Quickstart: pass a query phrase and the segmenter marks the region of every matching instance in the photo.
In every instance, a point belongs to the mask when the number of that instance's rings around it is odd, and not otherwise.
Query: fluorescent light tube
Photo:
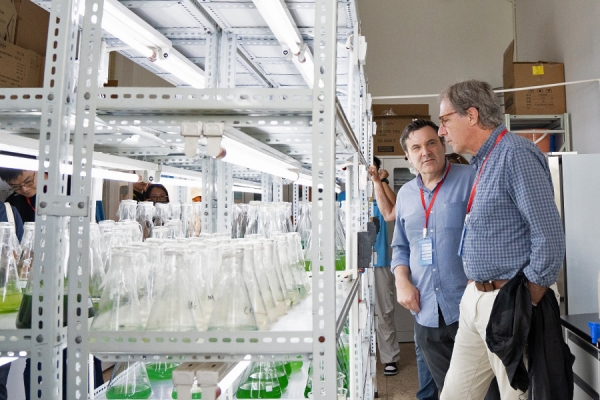
[[[307,175],[303,174],[300,174],[299,177],[294,183],[300,185],[304,186],[308,186],[312,187],[313,186],[312,181],[312,176]]]
[[[236,192],[252,193],[256,193],[261,194],[263,190],[251,187],[241,186],[233,185],[232,188],[233,191]]]
[[[0,155],[0,167],[12,169],[17,169],[33,171],[38,171],[38,166],[39,161],[35,159],[31,159],[4,155]]]
[[[133,183],[138,182],[139,178],[137,174],[128,173],[117,171],[107,170],[96,168],[92,168],[92,177],[97,178],[120,181],[129,182]]]
[[[160,181],[157,183],[177,186],[196,187],[201,187],[202,183],[201,180],[195,179],[197,180],[192,180],[182,179],[165,176],[161,176]]]
[[[227,137],[223,137],[221,144],[227,153],[222,160],[230,163],[258,171],[274,175],[294,181],[298,179],[299,173],[295,171],[296,167],[286,163]]]
[[[303,40],[295,25],[283,0],[252,0],[255,6],[277,39],[282,45],[286,45],[294,55],[300,52]],[[312,88],[314,81],[314,64],[310,50],[306,48],[304,56],[306,60],[302,64],[298,60],[298,56],[293,58],[294,63],[310,88]]]

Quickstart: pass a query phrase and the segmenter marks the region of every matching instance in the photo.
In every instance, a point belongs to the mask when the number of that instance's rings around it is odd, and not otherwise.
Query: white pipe
[[[534,86],[516,88],[508,89],[502,89],[494,90],[495,93],[501,93],[521,91],[544,88],[552,87],[563,86],[574,84],[580,84],[585,83],[596,82],[600,83],[600,77],[595,79],[582,80],[576,81],[564,82],[549,84]],[[423,95],[411,95],[389,96],[373,96],[372,98],[373,100],[394,99],[407,99],[416,98],[439,97],[441,94],[425,94]]]

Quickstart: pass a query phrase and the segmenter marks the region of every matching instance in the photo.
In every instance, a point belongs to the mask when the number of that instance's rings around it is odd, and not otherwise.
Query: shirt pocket
[[[444,220],[445,228],[463,228],[465,218],[467,203],[466,201],[460,201],[458,202],[446,203],[444,206]]]

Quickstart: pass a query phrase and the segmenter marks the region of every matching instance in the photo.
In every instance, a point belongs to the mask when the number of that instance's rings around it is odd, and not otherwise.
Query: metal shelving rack
[[[336,390],[336,340],[342,320],[349,316],[351,333],[350,399],[373,398],[374,356],[372,273],[356,274],[356,233],[365,230],[368,217],[366,165],[372,157],[372,118],[363,66],[358,60],[358,44],[344,56],[338,50],[352,34],[356,40],[360,34],[355,0],[321,0],[283,3],[314,56],[314,87],[308,88],[292,62],[280,54],[280,44],[263,24],[254,24],[257,11],[250,0],[233,3],[218,0],[148,1],[132,0],[122,3],[166,37],[178,51],[204,70],[207,89],[184,88],[175,76],[154,71],[178,87],[172,88],[97,88],[102,41],[151,71],[155,67],[146,59],[122,47],[122,43],[102,30],[103,1],[54,0],[37,2],[51,12],[43,89],[0,89],[0,130],[26,137],[39,137],[39,161],[32,325],[32,330],[1,329],[0,334],[0,353],[32,358],[32,398],[61,399],[62,350],[68,346],[67,399],[83,399],[88,391],[88,354],[95,354],[107,360],[160,359],[169,356],[198,361],[251,359],[259,355],[300,355],[314,362],[313,393],[317,399],[332,399]],[[267,176],[204,157],[191,159],[181,156],[179,128],[182,122],[198,120],[224,122],[236,140],[267,145],[271,150],[252,144],[312,174],[313,233],[313,269],[322,272],[313,274],[310,312],[302,316],[308,329],[259,332],[199,332],[194,334],[166,332],[89,332],[85,310],[87,305],[89,219],[92,214],[91,177],[94,150],[153,164],[157,169],[171,167],[201,171],[205,188],[216,183],[217,193],[204,195],[204,202],[218,205],[207,207],[203,225],[217,232],[230,230],[231,188],[232,177],[263,181],[263,194],[277,201],[280,197],[281,178],[265,183]],[[343,284],[335,270],[334,235],[335,184],[338,179],[346,180],[347,255],[352,284]],[[66,261],[66,244],[59,236],[65,217],[71,217],[71,232],[68,262],[68,327],[62,327],[63,281],[61,267]],[[67,181],[62,169],[68,162],[72,150],[73,178],[71,194],[67,196]],[[161,21],[173,21],[180,12],[185,12],[187,26],[165,26]],[[248,26],[237,26],[232,20],[241,13],[244,21],[254,18]],[[203,48],[202,56],[194,53],[194,46]],[[302,198],[307,200],[308,192],[303,186]],[[342,309],[336,310],[336,294]],[[77,10],[85,3],[85,13]],[[132,144],[135,135],[142,139]]]
[[[567,152],[571,151],[570,113],[562,114],[540,115],[517,115],[505,114],[505,124],[508,130],[517,133],[525,133],[544,134],[539,140],[543,139],[547,135],[562,135],[562,141],[560,149],[555,150],[558,152]]]

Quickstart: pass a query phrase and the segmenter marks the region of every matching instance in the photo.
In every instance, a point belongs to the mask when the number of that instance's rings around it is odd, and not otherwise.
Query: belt
[[[508,279],[505,279],[501,280],[492,280],[480,282],[474,281],[475,285],[477,289],[478,290],[482,292],[488,292],[496,290],[498,290],[504,286],[508,281]]]

